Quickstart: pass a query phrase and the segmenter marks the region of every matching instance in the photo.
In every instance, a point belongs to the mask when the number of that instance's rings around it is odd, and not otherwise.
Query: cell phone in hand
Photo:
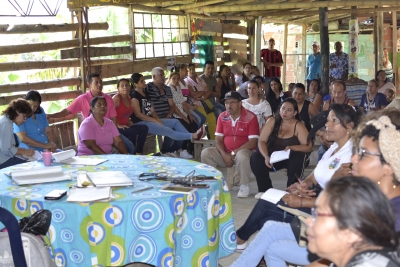
[[[44,199],[47,200],[58,200],[60,199],[67,194],[67,191],[66,190],[62,190],[56,189],[57,190],[52,190],[52,191],[45,195]]]

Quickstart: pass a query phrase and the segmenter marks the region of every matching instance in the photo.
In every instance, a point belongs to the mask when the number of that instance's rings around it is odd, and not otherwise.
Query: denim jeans
[[[27,161],[15,156],[11,158],[0,164],[0,169],[1,169],[11,166],[16,165],[22,163],[26,163]]]
[[[321,143],[318,149],[318,161],[316,162],[319,162],[321,158],[322,158],[324,154],[327,150],[326,151],[322,144]]]
[[[239,238],[243,240],[248,240],[255,232],[260,230],[267,221],[289,222],[293,219],[293,215],[285,212],[281,209],[276,206],[278,205],[287,206],[281,199],[276,205],[270,202],[262,199],[259,199],[248,217],[242,227],[239,228],[236,233]],[[307,213],[311,213],[311,208],[297,208],[300,210]]]
[[[148,132],[148,127],[145,125],[136,125],[136,124],[124,129],[122,129],[118,128],[119,132],[130,140],[136,148],[136,152],[138,153],[142,153],[143,151],[144,144],[146,140]]]
[[[206,122],[206,118],[202,113],[197,110],[190,110],[191,115],[194,117],[197,123],[198,127],[198,129]]]
[[[157,123],[146,121],[142,121],[135,124],[142,125],[147,125],[149,130],[147,131],[152,134],[165,136],[163,144],[161,151],[163,153],[171,152],[179,150],[182,146],[184,140],[191,140],[192,134],[188,132],[182,124],[176,119],[160,119],[164,125],[161,125]]]
[[[268,221],[264,225],[253,241],[250,244],[242,253],[238,259],[230,267],[238,267],[247,266],[251,267],[257,265],[263,256],[266,262],[267,266],[280,267],[285,267],[287,266],[286,262],[296,265],[306,265],[310,263],[308,259],[308,252],[306,247],[299,247],[289,223],[285,223],[272,221]]]
[[[129,154],[135,154],[135,147],[134,145],[127,137],[120,133],[120,138],[121,136],[122,140],[124,143]]]

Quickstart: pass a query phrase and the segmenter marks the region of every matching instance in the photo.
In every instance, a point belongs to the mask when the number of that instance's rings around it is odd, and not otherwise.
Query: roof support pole
[[[319,8],[319,12],[320,36],[320,42],[321,50],[320,48],[321,56],[321,88],[320,92],[323,96],[329,93],[329,43],[328,20],[328,9],[325,7],[321,8]]]
[[[392,67],[394,75],[394,81],[393,81],[396,86],[396,88],[400,88],[398,86],[398,81],[399,81],[398,77],[397,64],[397,49],[398,51],[397,42],[397,36],[398,38],[397,31],[397,13],[396,11],[392,11],[392,50],[393,54],[392,61]]]
[[[288,23],[285,23],[284,26],[284,30],[283,55],[283,59],[284,65],[283,63],[282,69],[281,80],[284,91],[285,90],[287,89],[286,82],[286,70],[287,64],[286,66],[287,56],[287,48],[288,30]]]
[[[253,19],[250,20],[247,20],[247,29],[248,41],[247,41],[249,49],[249,53],[247,56],[247,60],[249,60],[253,66],[256,61],[254,59],[255,52],[255,20]]]
[[[263,64],[262,65],[260,59],[261,45],[261,41],[262,23],[262,16],[259,16],[257,20],[257,24],[255,38],[255,62],[254,60],[256,66],[260,69],[260,73],[264,73]]]
[[[302,65],[301,67],[305,70],[304,73],[304,79],[303,83],[306,85],[307,84],[306,81],[308,73],[307,74],[306,67],[306,63],[307,57],[306,53],[307,49],[306,44],[306,36],[307,24],[303,24],[302,27],[302,39],[301,37],[302,43]]]
[[[375,47],[375,71],[377,71],[383,69],[383,18],[383,12],[377,12],[377,15],[374,20],[374,27]]]

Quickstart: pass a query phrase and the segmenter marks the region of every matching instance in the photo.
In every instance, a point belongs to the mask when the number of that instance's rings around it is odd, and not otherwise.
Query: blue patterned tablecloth
[[[47,237],[53,249],[53,256],[57,266],[117,266],[136,261],[150,263],[157,266],[187,267],[192,266],[218,266],[218,259],[227,256],[236,250],[236,237],[232,215],[231,197],[224,179],[219,171],[209,166],[198,162],[172,158],[122,155],[93,156],[109,160],[97,166],[62,165],[63,171],[72,177],[72,181],[67,181],[26,186],[18,186],[8,177],[2,173],[15,169],[27,169],[44,166],[39,162],[27,163],[0,170],[0,194],[1,206],[13,212],[18,218],[28,216],[41,209],[49,209],[52,213],[52,221]],[[135,188],[146,187],[150,183],[156,187],[152,189],[135,193],[133,187],[113,189],[113,201],[106,203],[68,203],[65,198],[55,201],[44,200],[45,195],[55,189],[66,189],[75,184],[77,171],[108,171],[122,171],[134,181]],[[172,176],[183,176],[194,170],[198,174],[218,177],[218,181],[207,182],[211,187],[207,189],[199,189],[191,195],[160,193],[158,189],[168,182],[142,182],[138,180],[138,175],[143,172],[166,172]]]

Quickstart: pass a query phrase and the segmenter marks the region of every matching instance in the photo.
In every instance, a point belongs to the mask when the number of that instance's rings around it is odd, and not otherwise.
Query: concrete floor
[[[258,190],[256,181],[254,175],[249,185],[251,192],[249,198],[237,198],[237,191],[231,191],[233,211],[234,224],[236,229],[243,225],[248,216],[253,208],[257,201],[254,197]],[[286,170],[281,170],[281,171],[270,173],[271,180],[274,188],[285,190],[287,181]],[[226,257],[219,260],[219,266],[226,267],[230,266],[240,255],[240,253],[236,252]],[[304,173],[304,177],[307,177],[311,172],[315,166],[317,161],[317,156],[318,146],[314,146],[313,153],[312,151],[310,166],[306,169]],[[220,170],[226,178],[226,168]],[[255,236],[254,234],[250,240],[250,242]]]

